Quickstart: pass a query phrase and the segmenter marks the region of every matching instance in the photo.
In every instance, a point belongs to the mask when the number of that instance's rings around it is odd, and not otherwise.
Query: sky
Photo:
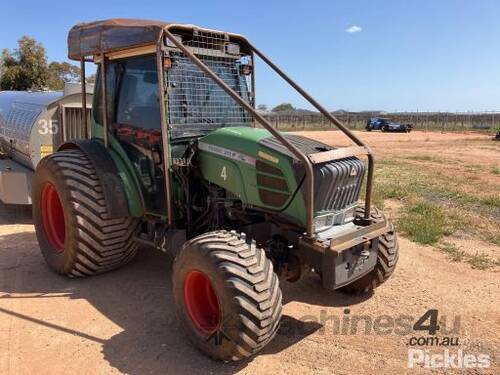
[[[324,105],[327,109],[406,111],[477,111],[500,110],[500,2],[492,0],[467,1],[463,0],[382,0],[234,1],[181,1],[123,0],[116,2],[102,0],[68,1],[43,1],[25,0],[20,3],[13,1],[3,1],[0,28],[0,48],[15,48],[19,38],[24,35],[34,37],[46,47],[49,60],[67,61],[67,32],[75,23],[108,18],[144,18],[186,23],[243,34]],[[297,107],[308,108],[307,104],[282,84],[261,63],[256,66],[257,80],[257,103],[271,107],[282,102],[290,102]]]

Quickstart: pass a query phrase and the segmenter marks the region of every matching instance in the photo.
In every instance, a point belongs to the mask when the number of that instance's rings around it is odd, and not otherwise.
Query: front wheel
[[[379,286],[390,278],[394,271],[399,258],[399,247],[397,237],[392,222],[388,221],[388,230],[378,238],[377,261],[375,268],[368,274],[348,285],[339,289],[339,291],[350,294],[360,294],[369,292]],[[384,216],[374,206],[371,210],[371,217],[375,220],[380,220]],[[357,211],[357,217],[361,219],[364,215],[364,207],[359,207]]]
[[[201,235],[187,242],[175,260],[173,272],[173,281],[174,297],[178,316],[189,338],[202,352],[215,359],[225,361],[236,361],[254,354],[272,340],[278,330],[282,307],[282,296],[277,276],[273,271],[272,263],[266,256],[264,251],[252,243],[248,243],[239,235],[234,232],[216,231]]]

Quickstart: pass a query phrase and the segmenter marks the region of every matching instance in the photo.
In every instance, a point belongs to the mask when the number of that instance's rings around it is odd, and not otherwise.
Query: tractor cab
[[[164,36],[161,48],[161,59],[158,59],[156,41],[150,40],[151,45],[135,48],[129,45],[123,50],[101,56],[100,47],[96,45],[88,50],[93,53],[85,58],[99,64],[97,85],[92,126],[97,134],[106,126],[104,141],[110,140],[127,154],[127,161],[132,164],[141,190],[143,211],[153,215],[164,215],[173,220],[175,215],[171,206],[167,207],[172,198],[166,200],[166,194],[172,195],[178,182],[174,176],[166,176],[164,164],[172,162],[172,158],[182,158],[188,146],[195,140],[219,128],[253,126],[253,120],[249,112],[243,108],[169,39]],[[252,94],[253,71],[250,51],[243,38],[220,32],[178,26],[171,29],[174,40],[181,43],[220,78],[232,90],[243,100],[253,107]],[[113,26],[117,27],[127,25],[127,29],[136,30],[138,41],[145,42],[149,39],[149,28],[165,26],[160,24],[118,19]],[[107,36],[104,29],[111,26],[104,22],[75,27],[70,33],[70,57],[72,53],[72,46],[80,41],[79,35],[83,30]],[[109,43],[116,43],[116,49],[126,41],[109,39]],[[165,139],[162,138],[162,110],[165,114],[164,119]],[[160,67],[162,78],[157,76]],[[104,101],[106,105],[105,116],[103,109]]]

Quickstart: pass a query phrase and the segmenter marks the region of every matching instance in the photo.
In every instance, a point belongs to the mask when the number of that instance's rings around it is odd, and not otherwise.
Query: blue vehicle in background
[[[410,124],[403,124],[393,121],[389,118],[383,117],[375,117],[367,120],[366,129],[368,131],[376,130],[380,130],[383,132],[410,132],[414,127]]]

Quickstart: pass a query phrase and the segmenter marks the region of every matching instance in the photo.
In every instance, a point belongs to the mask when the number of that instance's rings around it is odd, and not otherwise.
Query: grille
[[[323,164],[317,165],[314,170],[315,180],[315,210],[317,213],[323,211],[339,211],[347,208],[353,205],[357,202],[364,174],[365,167],[362,161],[354,157],[333,161]]]
[[[62,130],[62,141],[64,142],[75,139],[83,139],[87,138],[87,129],[84,128],[82,120],[82,108],[76,107],[63,107]],[[87,108],[87,124],[90,124],[91,118],[91,110]]]
[[[217,128],[229,126],[247,126],[252,124],[252,117],[246,110],[241,107],[214,81],[202,71],[185,55],[177,49],[170,48],[171,67],[168,75],[169,93],[168,97],[169,119],[172,130],[172,137],[203,135]],[[187,47],[229,86],[248,102],[250,102],[251,82],[250,75],[243,74],[244,69],[251,65],[251,56],[229,50],[232,45],[224,34],[197,31],[192,35],[183,35],[183,44]]]
[[[316,214],[327,211],[341,211],[353,205],[357,202],[365,171],[365,167],[362,161],[355,157],[347,158],[314,165],[315,189],[314,196],[315,205],[314,209]],[[284,136],[294,145],[306,154],[317,153],[334,149],[334,148],[318,141],[296,135],[288,134]],[[258,143],[278,152],[289,156],[297,160],[295,156],[274,137],[264,138]],[[305,173],[303,165],[295,163],[295,172],[297,181],[301,181]],[[303,185],[302,190],[305,198],[305,188]]]

